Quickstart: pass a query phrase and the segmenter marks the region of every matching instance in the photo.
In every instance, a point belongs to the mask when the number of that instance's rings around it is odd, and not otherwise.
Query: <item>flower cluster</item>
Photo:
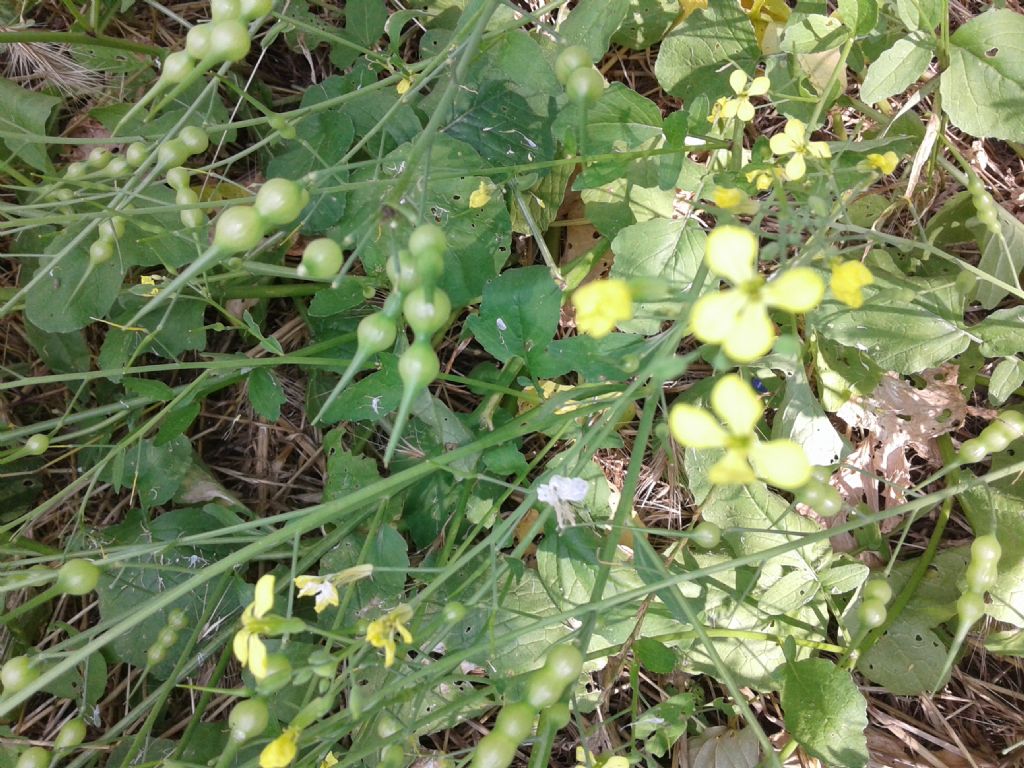
[[[793,313],[807,312],[819,304],[824,294],[824,283],[815,271],[807,267],[788,268],[767,284],[757,271],[758,241],[750,230],[735,225],[718,226],[709,236],[706,243],[705,260],[710,272],[730,283],[734,289],[712,292],[701,296],[693,305],[690,316],[691,328],[694,336],[705,343],[720,344],[725,354],[736,362],[751,362],[761,357],[771,349],[776,336],[775,326],[769,316],[768,309],[774,307]]]
[[[811,477],[811,466],[801,447],[790,439],[779,439],[761,442],[756,433],[756,428],[764,413],[764,406],[754,389],[736,374],[726,374],[715,383],[710,396],[711,411],[694,405],[678,403],[672,406],[669,416],[669,428],[674,439],[683,446],[696,449],[724,449],[725,453],[710,469],[708,478],[714,485],[731,485],[748,484],[759,478],[779,488],[794,490],[806,484]]]

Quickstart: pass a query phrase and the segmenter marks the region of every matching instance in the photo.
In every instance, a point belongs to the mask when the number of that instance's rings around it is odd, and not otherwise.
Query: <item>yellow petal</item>
[[[793,141],[796,146],[800,146],[804,143],[806,136],[806,124],[798,119],[789,119],[783,129],[783,133]]]
[[[259,757],[259,768],[285,768],[292,763],[297,753],[298,728],[287,728],[283,733],[265,746]]]
[[[318,768],[330,768],[333,766],[338,764],[338,760],[334,754],[333,751],[329,751],[320,764]]]
[[[711,344],[721,344],[728,336],[748,299],[740,292],[732,289],[703,295],[693,305],[689,319],[693,335],[699,340]]]
[[[255,589],[255,595],[253,604],[254,608],[253,612],[256,618],[260,618],[267,613],[273,608],[276,577],[272,574],[266,574],[258,580]]]
[[[740,70],[734,70],[729,77],[729,83],[732,90],[737,94],[742,94],[746,87],[748,80],[746,73]]]
[[[772,485],[787,490],[795,490],[806,484],[811,477],[811,466],[803,450],[797,443],[787,439],[779,439],[753,445],[750,450],[749,458],[758,476]]]
[[[732,119],[736,117],[740,106],[740,99],[735,98],[729,99],[722,105],[721,112],[722,117],[726,119]]]
[[[784,169],[787,179],[795,181],[803,177],[806,171],[806,164],[803,155],[795,152],[787,162]]]
[[[752,301],[746,304],[736,320],[722,346],[724,353],[732,360],[739,363],[753,362],[768,353],[774,343],[776,336],[775,327],[768,315],[764,303]]]
[[[765,287],[762,295],[770,306],[778,307],[792,313],[805,313],[818,306],[824,294],[825,287],[822,278],[810,267],[795,267],[787,270],[768,283]]]
[[[869,269],[859,261],[852,260],[844,262],[833,267],[830,286],[834,295],[837,300],[855,309],[863,305],[863,297],[862,288],[873,283],[874,279]]]
[[[478,188],[471,193],[469,200],[469,208],[476,209],[486,206],[491,200],[491,195],[488,183],[482,180]]]
[[[831,157],[831,152],[827,143],[823,141],[812,141],[807,144],[807,152],[811,157],[822,159]]]
[[[739,100],[739,104],[736,117],[743,122],[749,122],[754,119],[755,114],[755,110],[750,100],[745,98]]]
[[[744,436],[752,433],[763,414],[764,407],[755,390],[737,374],[732,373],[721,377],[712,389],[710,401],[713,412],[720,417],[733,435]]]
[[[396,652],[396,644],[393,638],[389,636],[389,637],[385,639],[383,646],[385,651],[385,667],[390,668],[394,664]]]
[[[754,78],[747,89],[748,96],[762,96],[768,93],[770,86],[770,81],[768,77],[762,76]]]
[[[755,475],[744,453],[736,450],[730,450],[717,462],[709,470],[708,478],[711,483],[717,485],[739,485],[751,483],[755,480]]]
[[[668,423],[673,439],[681,445],[697,449],[723,447],[728,434],[706,409],[688,404],[676,403],[670,410]]]
[[[248,630],[244,628],[235,633],[232,645],[234,654],[236,658],[242,666],[246,666],[249,659],[249,639],[252,633]]]
[[[799,148],[799,144],[795,142],[787,135],[783,133],[779,133],[772,136],[769,140],[769,145],[772,152],[776,155],[782,155],[796,152]]]
[[[408,92],[412,84],[411,80],[407,78],[404,78],[398,82],[396,86],[396,91],[399,95],[403,95]]]
[[[249,639],[248,648],[248,667],[257,680],[261,680],[268,675],[267,652],[266,647],[258,635],[252,634]]]
[[[758,250],[758,241],[753,232],[745,228],[732,225],[723,225],[715,228],[707,239],[705,249],[705,260],[712,273],[727,280],[734,285],[742,284],[754,276]]]

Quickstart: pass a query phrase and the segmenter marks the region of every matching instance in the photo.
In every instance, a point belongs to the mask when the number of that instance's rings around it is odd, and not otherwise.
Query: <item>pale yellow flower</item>
[[[723,117],[723,110],[728,99],[724,97],[720,97],[715,101],[707,118],[708,122],[714,124],[719,118]]]
[[[400,96],[405,94],[410,90],[412,83],[409,78],[404,78],[400,80],[396,86],[396,91]]]
[[[807,136],[807,125],[798,119],[788,119],[782,132],[771,137],[769,144],[772,152],[776,155],[791,155],[785,166],[786,177],[790,180],[798,180],[806,174],[806,156],[820,159],[831,158],[831,153],[827,143],[820,141],[808,141]]]
[[[633,317],[632,296],[629,286],[624,280],[612,278],[590,282],[577,288],[572,296],[572,303],[575,309],[577,328],[582,332],[595,338],[602,338],[610,334],[620,322],[628,321]]]
[[[267,650],[261,638],[261,634],[266,628],[261,619],[272,610],[274,601],[275,577],[271,574],[266,574],[260,578],[256,585],[254,601],[244,609],[241,619],[243,627],[233,636],[233,653],[243,667],[248,667],[256,679],[260,680],[267,675]]]
[[[333,751],[329,751],[320,764],[318,768],[330,768],[333,766],[338,764],[338,760],[334,754]]]
[[[486,206],[491,200],[491,186],[488,182],[481,180],[478,188],[471,193],[469,200],[469,208],[476,209]]]
[[[297,743],[300,732],[298,728],[288,727],[280,735],[265,746],[259,757],[259,768],[285,768],[292,763],[297,753]]]
[[[307,575],[302,575],[294,579],[295,587],[299,590],[298,597],[315,597],[314,609],[318,614],[324,611],[328,606],[339,606],[339,594],[335,585],[328,579],[323,577]]]
[[[728,99],[722,107],[722,116],[728,119],[736,118],[743,122],[752,121],[755,115],[755,109],[749,98],[766,95],[770,86],[769,78],[762,76],[748,78],[747,74],[740,70],[736,70],[731,73],[729,80],[730,86],[737,97]]]
[[[413,637],[405,625],[412,617],[413,613],[411,607],[405,604],[401,604],[396,608],[383,617],[370,622],[365,635],[368,642],[375,647],[385,649],[385,667],[391,667],[395,660],[397,645],[393,635],[397,633],[406,644],[413,642]]]
[[[864,170],[876,171],[883,175],[890,175],[894,173],[900,161],[899,155],[892,151],[888,151],[883,154],[872,153],[868,154],[866,158],[860,165]]]
[[[741,189],[715,186],[711,194],[711,199],[716,207],[738,214],[752,215],[758,211],[758,204],[754,201]]]
[[[862,289],[874,282],[873,274],[861,261],[852,260],[833,265],[830,284],[833,294],[837,300],[855,309],[861,307],[864,302]]]

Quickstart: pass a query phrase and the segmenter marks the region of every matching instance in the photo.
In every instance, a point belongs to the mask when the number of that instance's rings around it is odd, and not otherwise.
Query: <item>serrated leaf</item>
[[[737,2],[713,2],[703,11],[696,11],[674,30],[662,41],[655,67],[655,74],[662,87],[672,95],[687,99],[698,93],[706,93],[711,100],[730,91],[726,79],[715,74],[718,67],[730,62],[750,73],[761,54],[750,21]]]
[[[1010,396],[1024,383],[1024,361],[1015,357],[1002,359],[992,373],[989,384],[988,393],[988,398],[991,404],[998,407],[1005,403]]]
[[[255,368],[248,377],[247,394],[255,412],[270,423],[276,422],[280,417],[281,406],[288,401],[280,384],[268,368]]]
[[[630,0],[580,0],[558,30],[567,44],[580,45],[586,48],[595,62],[601,59],[608,49],[611,38],[619,28],[630,8]]]
[[[51,171],[52,165],[46,151],[47,145],[38,139],[46,136],[46,125],[53,108],[62,102],[60,98],[24,89],[7,79],[0,78],[0,140],[6,148],[6,157],[17,158],[39,171]]]
[[[867,725],[867,703],[850,674],[824,659],[807,659],[786,664],[781,699],[786,729],[806,750],[829,765],[845,768],[861,768],[867,764],[869,757],[865,732]]]
[[[930,40],[921,35],[912,35],[896,42],[891,48],[884,51],[868,68],[861,87],[860,94],[862,100],[869,104],[877,103],[902,92],[918,80],[932,59],[933,51]]]
[[[1024,15],[1007,9],[997,9],[981,14],[963,25],[950,37],[949,66],[943,73],[940,82],[943,108],[957,127],[977,137],[994,137],[1017,142],[1024,141],[1024,111],[1019,107],[1024,101]]]
[[[858,661],[857,669],[873,682],[885,687],[891,695],[916,695],[941,688],[945,681],[940,678],[946,661],[947,650],[936,634],[921,621],[901,616]]]
[[[986,231],[982,243],[982,256],[977,268],[1011,286],[1021,287],[1019,277],[1024,265],[1024,225],[1011,213],[1000,205],[996,205],[996,211],[1002,239]],[[1008,295],[1007,290],[983,279],[979,279],[976,290],[976,299],[986,309],[993,309]]]

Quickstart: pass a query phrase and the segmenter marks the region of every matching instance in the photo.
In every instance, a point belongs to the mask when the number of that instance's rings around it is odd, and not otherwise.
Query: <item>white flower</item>
[[[583,501],[589,489],[589,483],[581,478],[571,478],[557,475],[553,475],[548,482],[540,485],[537,490],[538,499],[552,506],[555,510],[558,527],[562,529],[575,523],[575,517],[573,505]]]

